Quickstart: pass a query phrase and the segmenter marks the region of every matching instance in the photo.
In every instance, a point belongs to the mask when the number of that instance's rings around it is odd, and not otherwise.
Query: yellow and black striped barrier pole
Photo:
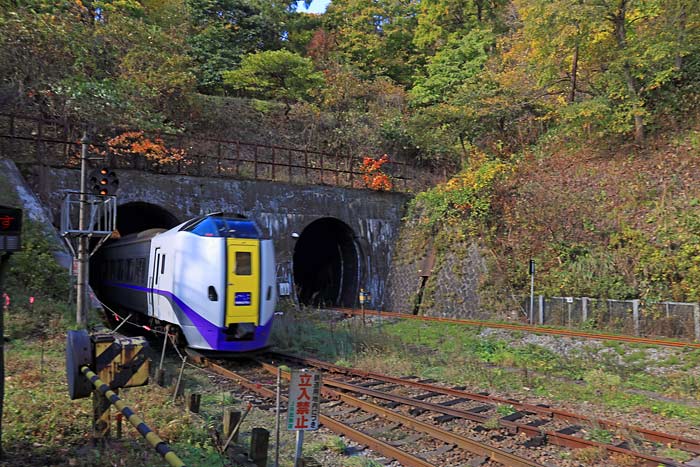
[[[127,406],[109,386],[100,380],[98,376],[86,366],[82,366],[80,370],[89,380],[94,386],[99,391],[116,407],[147,441],[165,460],[171,467],[186,467],[186,465],[170,448],[163,440],[144,423],[142,419],[135,414],[132,409]]]

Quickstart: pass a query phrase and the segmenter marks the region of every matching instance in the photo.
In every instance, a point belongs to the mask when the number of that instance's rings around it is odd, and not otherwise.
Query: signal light
[[[88,188],[95,194],[104,196],[115,195],[119,187],[119,181],[115,172],[108,167],[101,167],[93,171],[92,171],[88,179]]]

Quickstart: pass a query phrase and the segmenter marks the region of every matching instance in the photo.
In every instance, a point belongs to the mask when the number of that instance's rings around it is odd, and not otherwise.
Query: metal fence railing
[[[137,154],[122,155],[112,158],[113,168],[135,169],[158,173],[196,176],[238,178],[301,184],[316,184],[356,188],[366,188],[361,169],[362,155],[341,155],[312,150],[232,140],[202,137],[185,134],[159,134],[154,136],[161,138],[166,146],[183,151],[184,157],[164,163],[152,160]],[[0,156],[14,160],[16,164],[40,164],[59,167],[78,167],[81,132],[80,126],[67,121],[46,119],[6,114],[0,114]],[[443,179],[441,175],[432,173],[429,169],[398,161],[391,161],[381,168],[392,180],[393,190],[406,192],[419,191],[435,184]],[[94,138],[93,148],[98,151],[106,149],[105,142],[112,134]]]
[[[688,338],[700,341],[700,304],[688,302],[626,300],[596,299],[584,297],[546,297],[539,295],[535,301],[535,308],[531,311],[529,317],[533,324],[537,324],[594,329],[639,336],[660,336],[676,338]],[[529,310],[529,299],[523,299],[523,309]]]

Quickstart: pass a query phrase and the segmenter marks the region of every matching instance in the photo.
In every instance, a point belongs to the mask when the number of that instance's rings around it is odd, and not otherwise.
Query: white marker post
[[[275,434],[275,461],[274,466],[279,467],[280,433],[280,419],[281,397],[281,374],[282,372],[281,367],[277,367],[276,406]]]
[[[304,431],[318,430],[319,424],[321,378],[320,374],[314,371],[304,370],[292,370],[289,391],[288,408],[287,429],[291,431],[297,431],[295,459],[294,467],[299,467],[302,456],[303,446]]]
[[[529,322],[530,325],[534,324],[534,288],[535,266],[535,261],[532,259],[530,259],[529,264],[529,271],[531,276],[530,299]]]

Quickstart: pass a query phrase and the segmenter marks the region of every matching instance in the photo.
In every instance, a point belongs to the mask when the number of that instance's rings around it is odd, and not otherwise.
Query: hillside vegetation
[[[296,1],[242,0],[24,0],[0,0],[0,110],[87,122],[115,133],[131,130],[186,132],[305,146],[378,158],[385,152],[389,157],[443,169],[455,178],[417,197],[412,211],[430,237],[448,224],[495,252],[496,264],[489,281],[525,287],[527,259],[535,258],[539,265],[539,291],[554,294],[698,300],[700,292],[699,190],[695,188],[699,144],[697,117],[700,77],[700,3],[689,0],[333,0],[324,16],[297,13]]]

